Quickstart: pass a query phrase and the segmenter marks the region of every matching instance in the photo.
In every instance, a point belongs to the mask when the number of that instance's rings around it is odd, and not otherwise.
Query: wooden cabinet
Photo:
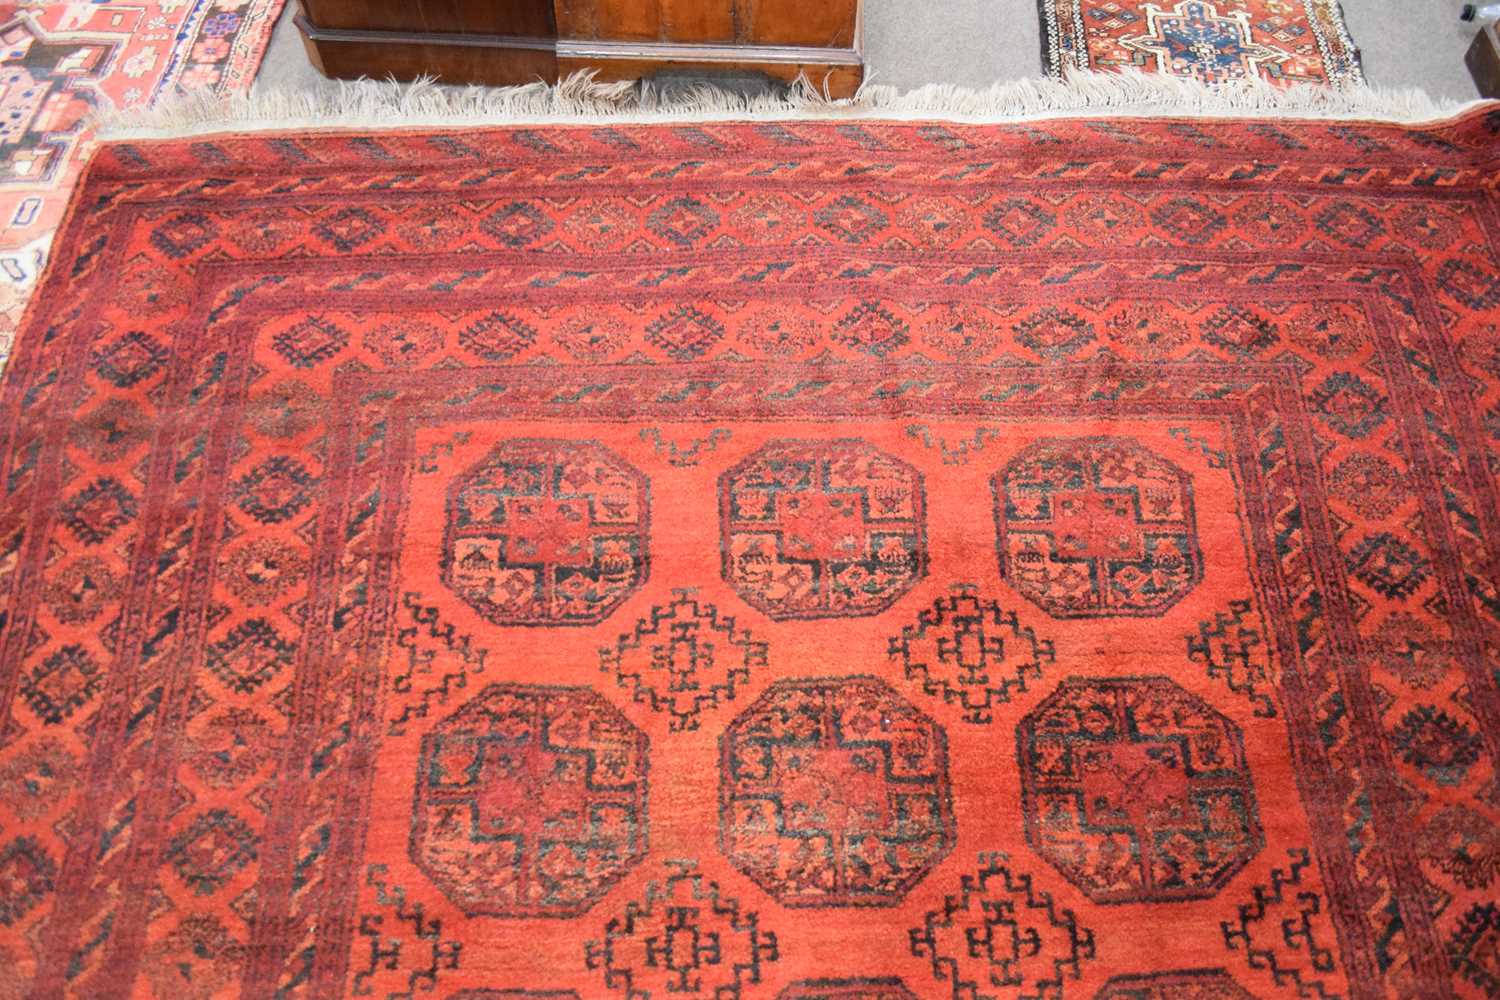
[[[1500,98],[1500,27],[1489,25],[1481,28],[1474,38],[1466,53],[1466,61],[1477,90],[1482,98]]]
[[[511,84],[554,79],[580,69],[595,69],[602,80],[632,79],[672,68],[699,72],[759,72],[787,82],[802,74],[837,97],[852,94],[864,76],[859,41],[859,0],[302,0],[297,22],[312,62],[328,76],[410,79],[425,74],[453,83]]]

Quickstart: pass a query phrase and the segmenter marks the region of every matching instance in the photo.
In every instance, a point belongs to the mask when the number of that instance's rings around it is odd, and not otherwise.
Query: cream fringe
[[[334,93],[271,91],[218,98],[206,91],[163,102],[152,108],[102,111],[95,121],[105,139],[171,138],[212,133],[338,129],[370,130],[403,127],[479,127],[518,124],[615,124],[652,122],[833,119],[935,120],[978,123],[1061,117],[1180,117],[1336,119],[1408,123],[1441,120],[1483,103],[1434,99],[1418,89],[1300,85],[1280,87],[1258,79],[1214,86],[1154,73],[1075,73],[1064,81],[1042,78],[1001,82],[980,91],[936,83],[904,94],[889,86],[865,85],[853,99],[830,100],[803,79],[785,96],[742,96],[707,86],[665,97],[648,85],[596,82],[590,73],[581,71],[551,86],[540,83],[508,88],[444,87],[425,79],[409,85],[367,80],[340,83]]]

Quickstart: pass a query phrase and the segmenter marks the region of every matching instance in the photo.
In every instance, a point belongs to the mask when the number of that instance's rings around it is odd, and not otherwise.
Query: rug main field
[[[274,135],[108,144],[93,161],[0,391],[0,996],[590,998],[1093,998],[1490,997],[1500,983],[1500,697],[1497,692],[1500,388],[1500,112],[1480,110],[1444,125],[1107,119],[993,126],[851,122],[553,127],[363,135]]]

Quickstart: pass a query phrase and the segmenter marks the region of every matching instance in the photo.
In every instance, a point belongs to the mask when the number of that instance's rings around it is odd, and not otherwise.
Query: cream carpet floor
[[[865,54],[871,79],[907,90],[933,81],[979,87],[1001,80],[1041,74],[1038,14],[1033,0],[865,0]],[[1376,85],[1420,87],[1435,97],[1473,99],[1477,94],[1462,59],[1475,29],[1458,21],[1459,0],[1342,0],[1348,29],[1361,50],[1367,80]],[[292,1],[280,21],[256,83],[256,88],[323,88],[330,84],[310,66],[292,21],[297,5]]]

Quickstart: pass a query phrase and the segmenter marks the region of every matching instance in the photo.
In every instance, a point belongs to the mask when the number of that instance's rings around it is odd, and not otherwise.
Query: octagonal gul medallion
[[[729,726],[720,740],[720,845],[730,862],[785,906],[885,906],[897,904],[951,849],[956,838],[948,771],[946,738],[941,728],[880,679],[859,676],[778,681]]]
[[[507,917],[569,917],[586,911],[643,858],[647,848],[647,788],[648,738],[627,718],[591,689],[494,683],[435,727],[421,742],[410,843],[410,858],[465,914]]]
[[[443,582],[485,619],[500,625],[581,625],[601,622],[647,579],[649,497],[647,477],[597,442],[515,438],[497,444],[485,458],[453,482],[447,496],[441,572]]]
[[[1223,969],[1193,969],[1185,970],[1114,976],[1095,995],[1094,1000],[1256,1000],[1254,995],[1242,987]]]
[[[1025,448],[992,478],[1000,574],[1023,595],[1055,618],[1159,616],[1193,589],[1202,578],[1202,559],[1197,536],[1191,479],[1185,471],[1130,439],[1107,437],[1042,440]]]
[[[1212,897],[1265,845],[1240,727],[1165,676],[1098,679],[1068,678],[1020,722],[1017,733],[1027,843],[1093,900],[1100,903],[1165,902]]]
[[[720,476],[722,575],[743,599],[775,620],[874,615],[888,607],[926,573],[923,479],[914,467],[859,440],[782,440],[768,443]]]
[[[916,1000],[915,995],[898,979],[893,977],[865,978],[851,978],[803,980],[791,984],[778,995],[777,1000]]]

